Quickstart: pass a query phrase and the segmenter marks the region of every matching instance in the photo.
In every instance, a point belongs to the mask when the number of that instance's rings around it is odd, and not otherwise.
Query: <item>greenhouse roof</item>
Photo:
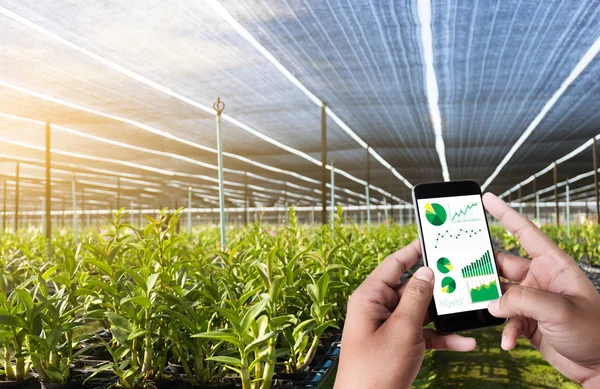
[[[265,205],[280,203],[285,195],[303,205],[318,204],[321,194],[321,106],[326,103],[328,162],[335,164],[339,201],[348,204],[363,202],[367,153],[370,157],[372,194],[376,203],[388,194],[410,202],[410,186],[427,181],[474,179],[494,193],[506,193],[600,133],[600,12],[600,1],[564,2],[560,1],[458,2],[417,0],[409,2],[349,1],[265,1],[219,0],[70,2],[43,0],[1,0],[0,29],[4,49],[0,60],[0,174],[11,183],[19,160],[25,202],[33,208],[44,194],[45,122],[51,122],[54,197],[58,200],[69,196],[73,171],[88,197],[99,206],[114,205],[113,194],[120,176],[123,206],[146,196],[149,203],[164,205],[178,198],[185,202],[188,186],[205,206],[218,203],[215,116],[212,107],[218,95],[225,103],[223,127],[224,167],[228,202],[238,205],[243,199],[243,184],[248,181],[254,199]],[[590,143],[585,150],[559,165],[556,176],[560,182],[593,171]],[[572,187],[586,197],[594,178],[590,175],[572,181]],[[535,181],[537,190],[551,186],[554,179],[549,169]]]

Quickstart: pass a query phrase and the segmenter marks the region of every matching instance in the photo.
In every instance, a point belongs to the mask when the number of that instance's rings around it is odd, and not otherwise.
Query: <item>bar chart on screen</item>
[[[487,301],[499,298],[498,287],[491,255],[488,249],[481,257],[461,269],[461,273],[465,283],[465,286],[469,293],[472,303]]]

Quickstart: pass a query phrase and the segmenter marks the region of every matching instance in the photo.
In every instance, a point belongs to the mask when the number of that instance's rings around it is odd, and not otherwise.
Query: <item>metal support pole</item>
[[[63,195],[62,200],[62,217],[61,226],[63,229],[66,225],[66,220],[65,203],[65,199]]]
[[[3,216],[2,233],[4,233],[6,229],[6,215],[7,209],[6,211],[7,195],[7,184],[6,180],[4,180],[3,185]]]
[[[598,174],[597,169],[598,171],[597,162],[597,148],[596,139],[594,136],[593,141],[593,159],[594,181],[595,195],[596,205],[596,209],[597,223],[600,223],[600,200],[598,182]]]
[[[225,212],[224,208],[225,204],[224,191],[223,162],[222,138],[221,129],[221,115],[226,105],[218,98],[216,102],[213,106],[216,112],[217,141],[218,157],[218,167],[219,189],[220,222],[221,249],[224,250],[226,243],[225,216]]]
[[[191,235],[192,229],[192,189],[190,186],[188,189],[188,202],[187,221],[187,233]]]
[[[388,211],[387,201],[386,197],[383,198],[384,210],[384,220],[387,222],[389,220],[389,216]]]
[[[567,233],[569,237],[570,235],[570,228],[571,224],[570,215],[570,194],[569,183],[567,179],[566,184],[566,213],[567,229]]]
[[[133,214],[134,204],[133,200],[131,200],[129,206],[129,222],[130,226],[133,226],[134,219]]]
[[[81,192],[81,223],[82,229],[86,227],[87,224],[89,227],[89,219],[87,223],[84,222],[85,214],[85,191],[83,186],[82,185]]]
[[[366,177],[367,177],[365,189],[366,193],[367,212],[367,225],[370,225],[371,221],[371,212],[369,188],[370,184],[370,158],[369,147],[367,147],[366,150],[366,165],[367,173]]]
[[[330,181],[331,186],[330,201],[331,205],[330,218],[331,223],[333,224],[335,219],[335,178],[334,165],[332,160],[331,163],[331,183]]]
[[[326,187],[327,171],[326,167],[327,155],[327,126],[326,105],[323,103],[321,107],[321,157],[322,167],[321,171],[322,175],[321,195],[322,211],[322,225],[326,224],[326,216],[327,198]]]
[[[247,176],[247,172],[244,172],[244,221],[244,225],[248,225],[250,220],[249,215],[249,209],[248,211],[249,206],[248,195]]]
[[[311,209],[311,214],[310,218],[311,222],[311,225],[314,225],[315,219],[315,208],[314,205]]]
[[[284,221],[286,225],[289,221],[289,207],[288,203],[287,186],[287,182],[284,182],[284,206],[285,210],[284,212],[285,219]]]
[[[537,193],[537,188],[535,175],[532,181],[533,190],[532,192],[534,195],[535,201],[534,199],[535,215],[535,219],[537,223],[540,223],[539,216],[539,199]]]
[[[19,216],[19,195],[20,173],[20,164],[18,161],[16,164],[16,185],[15,206],[15,215],[14,222],[15,228],[14,227],[15,234],[18,230]]]
[[[46,178],[45,187],[45,203],[46,207],[45,212],[45,231],[46,237],[48,244],[50,244],[52,231],[51,230],[51,208],[52,210],[51,201],[51,127],[49,122],[46,122],[45,133],[45,180]]]
[[[43,229],[46,224],[46,211],[46,203],[45,198],[42,198],[42,216],[41,214],[42,222],[42,227]]]
[[[75,176],[73,173],[72,178],[72,195],[73,217],[73,227],[76,240],[76,244],[79,244],[78,230],[77,219],[77,210],[76,193],[76,189]]]
[[[120,208],[121,190],[120,181],[120,177],[117,177],[117,207],[116,205],[117,212]]]
[[[554,183],[554,193],[555,201],[556,221],[556,225],[558,226],[560,225],[559,204],[558,196],[557,177],[557,165],[558,164],[554,163],[553,173]]]
[[[86,218],[87,220],[86,224],[89,228],[91,225],[91,215],[92,211],[90,208],[88,211],[87,209],[87,214]],[[83,201],[82,199],[82,203],[83,205]],[[83,216],[82,214],[82,218],[83,220]]]
[[[143,213],[142,198],[140,193],[138,204],[139,212],[139,228],[142,228],[143,222]]]
[[[393,197],[391,197],[390,200],[390,215],[391,223],[393,224],[395,222],[394,219],[394,210]]]
[[[400,219],[400,225],[403,226],[404,224],[404,218],[403,213],[404,215],[404,209],[402,207],[399,209]]]
[[[541,224],[540,217],[539,197],[539,195],[536,191],[535,196],[535,204],[536,220],[538,224]]]
[[[519,207],[519,212],[522,216],[523,213],[521,197],[522,199],[522,196],[521,186],[520,184],[518,189]]]

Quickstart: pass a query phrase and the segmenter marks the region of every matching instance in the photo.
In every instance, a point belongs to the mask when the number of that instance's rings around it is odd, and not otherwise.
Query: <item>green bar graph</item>
[[[493,266],[491,260],[490,252],[486,251],[481,257],[465,267],[461,271],[463,278],[468,278],[492,275],[494,274]]]

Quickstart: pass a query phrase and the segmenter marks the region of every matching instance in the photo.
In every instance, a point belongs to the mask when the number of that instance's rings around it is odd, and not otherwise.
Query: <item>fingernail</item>
[[[488,311],[493,314],[497,313],[499,310],[499,300],[492,300],[488,305]]]
[[[432,282],[433,278],[433,273],[431,269],[427,267],[421,267],[416,271],[414,275],[417,279],[422,280],[428,282]]]
[[[508,338],[506,336],[502,336],[501,343],[501,348],[504,350],[508,350]]]

